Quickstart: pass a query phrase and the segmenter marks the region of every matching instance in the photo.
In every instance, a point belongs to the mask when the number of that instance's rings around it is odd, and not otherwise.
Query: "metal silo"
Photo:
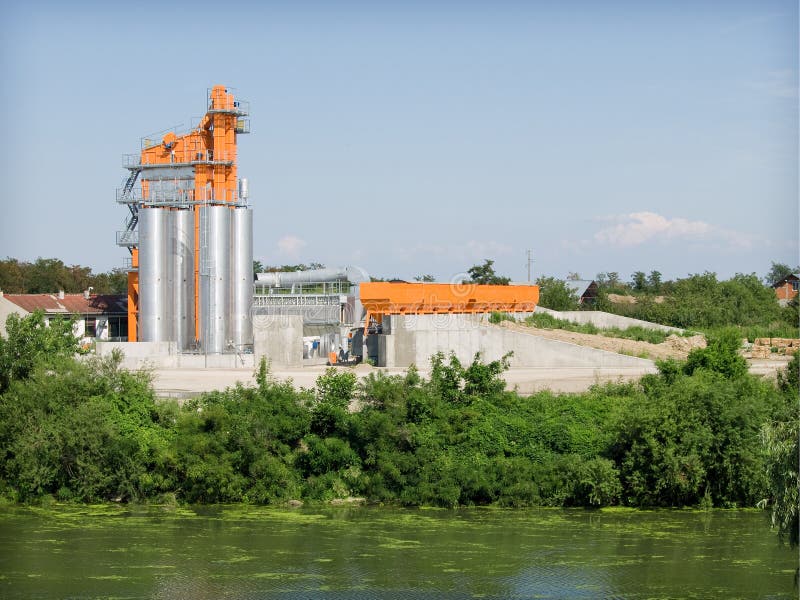
[[[226,206],[203,206],[201,210],[201,227],[200,270],[201,292],[200,304],[202,336],[201,341],[204,352],[211,354],[224,352],[228,344],[230,282],[230,219],[231,209]]]
[[[240,207],[231,211],[231,272],[232,276],[230,322],[230,338],[238,351],[244,346],[253,344],[252,319],[252,306],[254,286],[253,275],[253,213],[251,209]]]
[[[171,337],[167,296],[168,282],[167,253],[168,226],[167,211],[160,208],[141,208],[139,212],[139,328],[139,340],[146,342],[168,341]]]
[[[172,324],[172,338],[177,344],[178,350],[186,350],[191,348],[195,340],[194,323],[194,213],[189,209],[169,210],[171,224],[170,229],[170,253],[169,257],[171,270],[171,303],[173,315]]]

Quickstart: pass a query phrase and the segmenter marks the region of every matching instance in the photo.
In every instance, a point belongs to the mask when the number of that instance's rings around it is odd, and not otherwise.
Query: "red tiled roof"
[[[91,295],[88,299],[82,294],[64,294],[64,298],[59,298],[57,294],[4,294],[4,298],[15,304],[30,314],[36,310],[42,310],[48,314],[127,314],[127,295]]]

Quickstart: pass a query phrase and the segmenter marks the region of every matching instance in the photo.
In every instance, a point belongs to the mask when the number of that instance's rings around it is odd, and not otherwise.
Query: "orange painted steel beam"
[[[533,312],[539,300],[539,286],[512,286],[465,284],[405,283],[370,282],[360,284],[360,300],[367,312],[364,328],[368,328],[371,320],[380,323],[384,315],[421,314],[453,314],[499,312]]]
[[[138,280],[138,248],[132,248],[132,254],[131,271],[128,272],[127,287],[128,336],[128,341],[134,342],[138,341],[138,297],[139,293]]]

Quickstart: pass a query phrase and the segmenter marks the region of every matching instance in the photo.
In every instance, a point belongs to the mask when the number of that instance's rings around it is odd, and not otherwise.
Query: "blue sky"
[[[737,272],[766,273],[772,260],[796,264],[798,260],[798,3],[789,1],[601,2],[243,2],[217,6],[201,3],[31,2],[4,5],[0,62],[6,141],[0,152],[4,209],[0,218],[0,257],[56,257],[101,271],[120,266],[127,252],[115,246],[114,235],[127,213],[113,198],[125,175],[120,155],[137,151],[141,137],[202,115],[208,86],[226,83],[251,104],[252,135],[240,137],[240,175],[249,179],[255,218],[254,256],[268,264],[318,261],[330,265],[358,264],[374,275],[408,277],[429,272],[445,282],[487,257],[495,260],[497,271],[520,281],[526,277],[526,249],[534,251],[534,276],[617,271],[626,279],[633,271],[659,269],[668,279],[710,269],[725,278]]]

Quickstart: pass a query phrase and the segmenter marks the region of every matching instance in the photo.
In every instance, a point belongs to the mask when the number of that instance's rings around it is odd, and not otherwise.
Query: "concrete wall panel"
[[[453,352],[462,363],[470,363],[476,352],[481,351],[484,361],[498,360],[510,351],[514,352],[509,362],[516,367],[540,367],[544,368],[589,367],[607,368],[618,367],[649,367],[653,365],[652,361],[536,336],[534,333],[525,333],[488,325],[480,315],[460,315],[448,323],[432,315],[418,315],[414,316],[393,316],[392,335],[386,335],[385,348],[393,347],[394,363],[388,355],[381,361],[387,366],[406,367],[413,363],[423,368],[428,366],[431,356],[438,352],[448,355]]]

